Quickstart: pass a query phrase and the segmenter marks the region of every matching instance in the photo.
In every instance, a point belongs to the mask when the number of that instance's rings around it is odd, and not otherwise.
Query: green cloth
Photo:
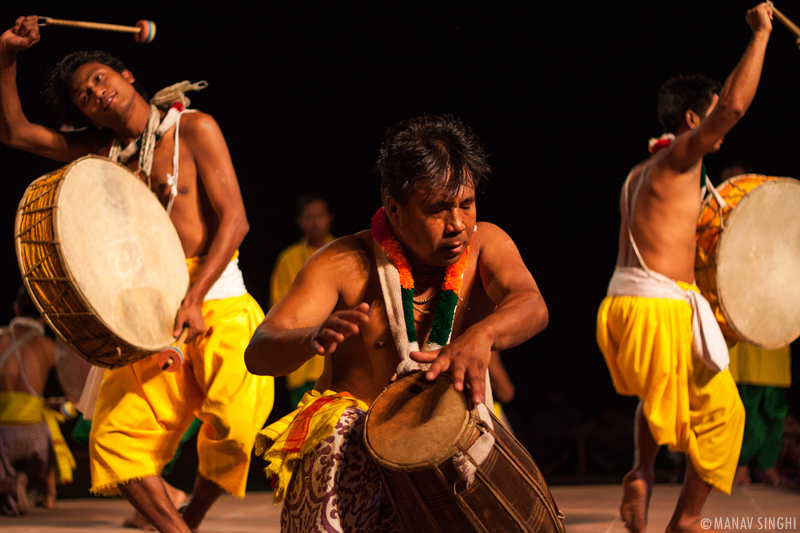
[[[759,469],[764,470],[775,466],[783,443],[783,434],[785,419],[788,413],[788,405],[785,388],[766,386],[738,384],[739,393],[746,412],[745,425],[742,446],[738,465],[746,465],[754,458]]]

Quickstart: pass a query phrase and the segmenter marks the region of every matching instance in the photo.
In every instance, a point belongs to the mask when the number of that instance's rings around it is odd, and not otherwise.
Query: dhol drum
[[[443,373],[432,382],[426,380],[423,373],[416,373],[402,378],[390,384],[371,406],[365,422],[365,441],[368,452],[376,463],[393,505],[409,533],[519,532],[564,533],[563,519],[538,468],[528,453],[492,414],[491,425],[481,420],[476,408],[470,409],[466,395],[454,390],[451,377]],[[485,434],[493,436],[479,453],[474,445]],[[470,484],[464,479],[464,465],[473,470],[474,478]]]
[[[125,167],[101,157],[87,156],[36,180],[28,187],[17,211],[15,226],[16,251],[23,280],[34,302],[59,336],[94,365],[111,368],[127,365],[161,350],[173,342],[174,319],[188,288],[189,280],[185,257],[176,231],[163,207],[144,183]]]
[[[793,179],[747,174],[731,178],[716,188],[726,204],[719,208],[716,200],[710,195],[703,203],[697,227],[695,275],[697,284],[712,306],[725,338],[729,345],[741,340],[763,348],[774,349],[788,345],[800,335],[800,235],[800,182]]]

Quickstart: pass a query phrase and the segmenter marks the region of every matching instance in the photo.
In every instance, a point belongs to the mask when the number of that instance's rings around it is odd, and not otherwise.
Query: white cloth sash
[[[691,289],[684,290],[673,280],[657,272],[635,267],[616,267],[608,287],[607,296],[631,296],[677,300],[683,300],[692,308],[692,334],[694,351],[709,368],[717,372],[729,367],[729,353],[715,316],[708,301],[699,293]]]
[[[230,261],[215,283],[209,290],[204,299],[205,301],[212,300],[216,300],[239,296],[248,292],[244,284],[242,274],[238,266],[239,259],[237,258]]]

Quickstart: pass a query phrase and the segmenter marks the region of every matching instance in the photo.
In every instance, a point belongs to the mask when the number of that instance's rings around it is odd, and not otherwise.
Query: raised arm
[[[481,222],[479,226],[480,246],[477,266],[485,292],[496,305],[495,310],[484,319],[469,327],[457,338],[438,352],[414,352],[411,357],[420,362],[434,361],[426,377],[433,380],[440,371],[451,370],[456,390],[463,390],[463,383],[465,379],[472,392],[473,403],[482,403],[484,399],[486,370],[489,366],[493,351],[501,351],[515,346],[531,338],[546,327],[549,317],[547,309],[536,283],[524,263],[515,244],[503,230],[491,224]]]
[[[18,18],[14,26],[0,36],[0,142],[15,148],[60,161],[70,161],[97,150],[100,146],[98,135],[93,132],[83,132],[66,135],[52,129],[29,122],[22,109],[16,83],[16,57],[18,52],[28,48],[40,40],[40,35],[36,16]]]
[[[356,237],[347,237],[334,242],[316,253],[303,267],[287,293],[269,312],[257,329],[245,353],[245,361],[249,371],[258,375],[282,376],[290,373],[316,354],[329,355],[350,336],[358,334],[360,325],[367,323],[369,307],[364,302],[353,309],[336,310],[340,297],[342,284],[352,275],[363,270],[356,247],[357,243]]]
[[[747,11],[746,19],[752,30],[753,35],[741,59],[729,76],[720,92],[716,105],[709,115],[694,129],[677,138],[668,154],[662,159],[660,164],[676,173],[681,174],[687,171],[712,149],[721,138],[728,133],[743,116],[749,107],[756,93],[760,78],[766,50],[772,29],[772,8],[764,2]]]
[[[246,214],[237,178],[226,142],[221,131],[213,117],[204,113],[195,112],[184,116],[181,126],[181,138],[190,149],[195,162],[197,174],[206,192],[210,203],[218,218],[219,226],[210,244],[206,259],[198,278],[189,291],[177,315],[174,335],[178,336],[185,325],[189,327],[189,340],[206,330],[200,307],[206,295],[228,264],[249,230]]]

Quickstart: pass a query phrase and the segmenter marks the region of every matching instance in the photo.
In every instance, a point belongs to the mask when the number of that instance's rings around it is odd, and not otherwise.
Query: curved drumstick
[[[184,355],[178,346],[182,345],[185,341],[189,332],[189,328],[184,328],[176,341],[170,346],[161,351],[158,356],[158,363],[162,370],[169,372],[178,372],[184,361]]]
[[[122,32],[133,33],[136,41],[142,43],[149,43],[153,41],[156,33],[156,25],[153,21],[147,20],[141,20],[137,22],[135,26],[126,26],[111,24],[90,22],[55,19],[48,17],[38,17],[38,26],[59,26],[74,27],[107,31]]]
[[[788,18],[775,7],[772,1],[767,1],[767,3],[771,8],[773,12],[774,17],[778,19],[789,31],[795,35],[798,48],[800,48],[800,28],[796,25]]]

